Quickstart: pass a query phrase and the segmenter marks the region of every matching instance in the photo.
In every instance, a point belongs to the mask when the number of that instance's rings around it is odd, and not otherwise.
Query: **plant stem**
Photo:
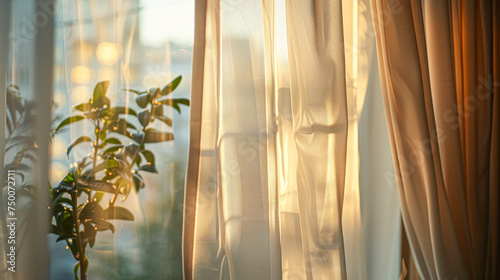
[[[93,166],[92,170],[94,170],[96,166],[97,162],[98,149],[99,143],[99,133],[101,129],[99,122],[99,120],[97,120],[96,123],[95,127],[96,127],[95,133],[96,139],[94,145],[94,151]]]
[[[80,230],[80,226],[78,214],[78,189],[73,197],[73,211],[76,211],[74,216],[74,223],[76,227],[77,235],[77,239],[79,251],[79,256],[78,260],[80,264],[80,280],[86,280],[85,267],[85,249],[82,238]],[[98,149],[99,143],[99,137],[100,125],[98,120],[96,120],[95,127],[96,128],[95,133],[96,139],[94,145],[94,149],[93,166],[92,170],[94,170],[96,166],[97,162]],[[91,193],[87,193],[87,201],[90,202],[91,200]]]
[[[74,213],[73,217],[74,223],[76,227],[77,238],[79,255],[78,260],[80,264],[80,280],[86,280],[86,276],[83,268],[84,268],[85,251],[83,247],[81,234],[80,231],[80,226],[78,214],[78,190],[76,190],[75,194],[72,195],[73,205],[73,209]]]

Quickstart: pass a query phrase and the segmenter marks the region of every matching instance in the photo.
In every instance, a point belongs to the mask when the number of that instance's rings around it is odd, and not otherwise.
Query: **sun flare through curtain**
[[[381,98],[372,21],[368,1],[292,1],[276,0],[254,1],[200,1],[196,2],[195,43],[193,53],[193,73],[191,99],[190,145],[186,187],[183,237],[184,279],[370,279],[368,275],[382,279],[395,279],[399,277],[400,234],[399,207],[395,185],[383,176],[393,170]]]

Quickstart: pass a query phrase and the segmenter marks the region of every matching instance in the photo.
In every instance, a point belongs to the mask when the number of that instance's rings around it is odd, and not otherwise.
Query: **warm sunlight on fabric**
[[[165,1],[155,0],[141,0],[141,15],[148,15],[141,18],[139,25],[141,40],[145,45],[154,46],[162,45],[165,41],[175,41],[182,44],[191,44],[193,39],[194,23],[194,1],[176,0],[169,0]]]
[[[100,63],[104,65],[114,65],[118,60],[122,53],[122,49],[121,45],[115,43],[109,42],[101,42],[97,47],[96,51],[96,55],[99,62]]]
[[[73,104],[78,104],[86,102],[88,102],[91,93],[90,92],[89,88],[85,86],[77,86],[72,89],[72,93],[71,96]]]
[[[85,66],[75,66],[71,71],[71,79],[74,83],[81,84],[85,84],[89,82],[91,78],[91,73],[89,68]]]
[[[91,44],[84,42],[80,42],[75,48],[75,57],[76,57],[83,63],[87,62],[88,61],[92,58],[93,54],[93,48]]]

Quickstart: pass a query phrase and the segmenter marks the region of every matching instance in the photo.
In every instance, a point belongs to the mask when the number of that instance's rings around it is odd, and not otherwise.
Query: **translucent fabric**
[[[154,88],[162,88],[178,76],[182,76],[181,84],[167,97],[176,98],[189,96],[192,37],[179,38],[173,31],[180,28],[172,24],[172,20],[164,20],[177,13],[192,20],[192,5],[191,1],[161,3],[157,1],[137,1],[133,0],[95,1],[63,0],[60,7],[59,37],[57,41],[56,80],[55,100],[63,100],[55,114],[66,117],[72,114],[82,114],[74,108],[79,104],[88,103],[98,82],[109,81],[106,94],[112,107],[122,107],[139,114],[142,109],[136,102],[136,94],[123,89],[145,91]],[[173,107],[161,106],[164,123],[158,118],[148,123],[148,128],[161,132],[144,141],[147,149],[154,154],[153,160],[142,156],[141,168],[130,166],[133,174],[141,174],[145,188],[137,192],[133,189],[127,197],[120,196],[115,205],[127,208],[134,216],[134,221],[113,220],[116,232],[104,231],[97,233],[95,245],[87,250],[89,260],[88,279],[178,279],[182,277],[181,253],[183,188],[187,151],[187,133],[188,107],[180,106],[178,112]],[[62,180],[70,168],[96,150],[94,143],[84,143],[74,147],[69,153],[64,152],[66,148],[82,136],[89,136],[96,140],[94,122],[84,120],[70,125],[55,137],[53,146],[52,183],[57,184]],[[51,270],[51,279],[68,279],[72,277],[74,260],[65,246],[55,242],[56,236],[52,235],[50,241],[52,257]],[[126,134],[142,129],[143,123],[131,114],[120,114],[120,119],[127,121],[126,133],[109,131],[106,137],[119,139],[123,150],[137,141]],[[101,204],[103,208],[113,199],[111,194],[104,194]],[[153,173],[144,172],[144,165],[153,165],[157,171]],[[106,161],[98,157],[92,159],[99,164]],[[101,153],[113,145],[98,148]],[[86,197],[81,196],[81,201],[85,202]],[[188,19],[187,31],[190,32]],[[183,20],[178,24],[187,24]]]
[[[346,75],[349,110],[349,132],[348,145],[347,172],[343,216],[344,240],[346,247],[347,274],[349,279],[398,279],[400,274],[401,254],[401,222],[398,196],[396,182],[388,175],[394,172],[385,116],[377,60],[375,37],[369,0],[343,2],[343,20],[344,24],[346,63]]]
[[[1,152],[0,167],[2,187],[0,201],[0,279],[48,279],[48,246],[46,241],[48,232],[47,189],[49,157],[49,138],[52,83],[52,71],[47,71],[47,67],[51,65],[53,59],[54,19],[54,10],[53,1],[46,1],[41,5],[36,5],[35,1],[25,0],[21,1],[2,1],[0,12],[0,88],[1,92],[0,111],[0,142]]]
[[[498,1],[410,1],[400,2],[372,0],[373,12],[385,106],[396,172],[393,178],[398,183],[404,224],[411,249],[421,277],[425,279],[498,279],[499,248],[498,243],[499,203],[499,96],[500,74],[499,64],[499,22],[500,6]]]
[[[381,172],[392,170],[380,101],[363,107],[366,95],[372,100],[381,100],[374,49],[374,39],[368,3],[347,1],[345,7],[338,1],[209,1],[196,1],[195,45],[193,52],[193,73],[189,160],[186,187],[184,225],[184,278],[189,279],[342,279],[397,278],[399,274],[399,207],[395,191],[380,173],[368,172],[360,178],[360,159],[365,170],[376,161]],[[375,145],[380,153],[359,155],[361,149],[371,150]],[[374,142],[357,141],[360,135],[374,138]],[[371,202],[361,206],[361,198]],[[364,193],[360,196],[360,185]],[[375,125],[377,131],[370,130]]]

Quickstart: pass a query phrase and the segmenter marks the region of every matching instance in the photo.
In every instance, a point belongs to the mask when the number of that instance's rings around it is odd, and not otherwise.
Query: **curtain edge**
[[[188,159],[184,195],[184,207],[182,237],[182,262],[184,279],[193,279],[193,266],[192,262],[193,254],[195,220],[197,193],[197,187],[199,171],[200,142],[201,138],[202,97],[204,81],[204,69],[206,25],[206,18],[207,0],[195,0],[195,19],[194,42],[192,61],[191,97],[189,141]]]

